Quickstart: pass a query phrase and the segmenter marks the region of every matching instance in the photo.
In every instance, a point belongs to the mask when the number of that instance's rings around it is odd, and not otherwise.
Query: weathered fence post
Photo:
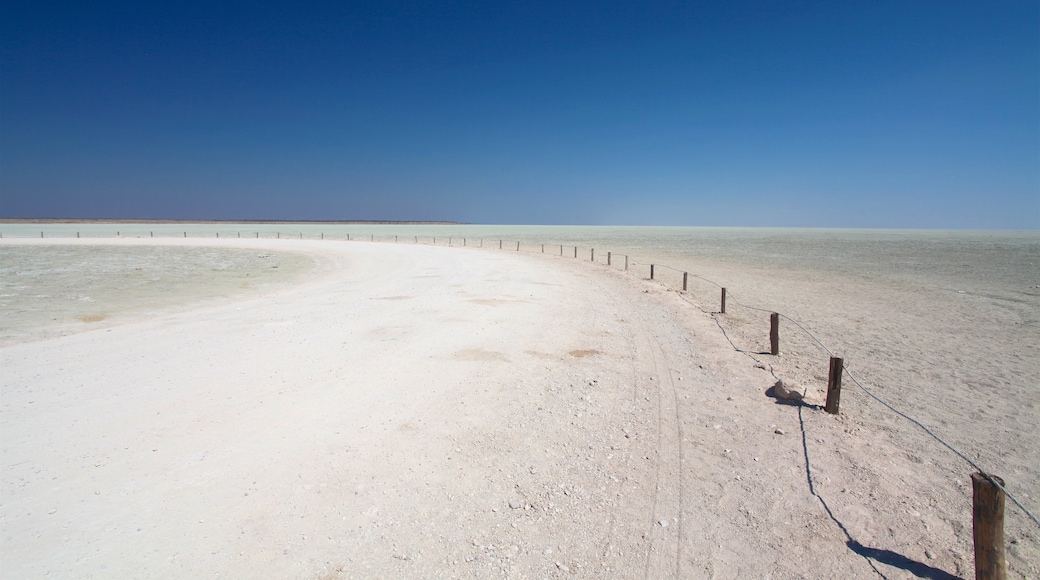
[[[563,247],[564,246],[560,245],[560,254],[561,258],[563,254]]]
[[[277,239],[280,239],[280,232],[277,232]]]
[[[653,280],[654,278],[655,268],[654,264],[650,264],[650,280]]]
[[[595,261],[594,252],[595,251],[594,248],[591,248],[590,251],[590,261]]]
[[[216,232],[215,237],[218,238],[219,238],[219,232]]]
[[[463,241],[464,248],[466,245],[467,247],[467,240],[464,236]]]
[[[608,251],[607,256],[607,264],[609,267],[612,263],[612,253]]]
[[[574,248],[574,258],[577,258],[577,251],[578,249],[576,245]]]
[[[973,499],[973,533],[975,560],[976,580],[1006,580],[1006,567],[1004,537],[1004,522],[1005,494],[994,482],[1003,487],[1004,483],[1001,478],[978,473],[972,473]]]
[[[395,235],[395,243],[398,243],[398,235]]]
[[[300,236],[301,241],[303,239],[303,235],[301,231]],[[219,238],[219,235],[218,236]]]
[[[688,273],[684,271],[683,276],[683,286],[682,288],[684,292],[686,292],[688,288]]]
[[[726,311],[726,298],[727,292],[724,286],[721,290],[721,302],[720,313],[725,315]]]
[[[828,378],[827,396],[826,400],[825,411],[832,414],[839,414],[841,383],[843,368],[843,358],[831,357],[830,362]]]
[[[516,251],[520,251],[520,241],[517,242],[517,247]]]
[[[541,253],[545,254],[543,253],[545,253],[544,247],[544,244],[541,244]]]
[[[370,234],[370,241],[374,241],[374,234]]]
[[[183,234],[183,237],[186,238],[186,232],[183,232],[184,236]]]
[[[628,271],[629,269],[629,256],[627,255],[625,255],[625,271]]]
[[[501,251],[502,247],[502,243],[503,244],[502,240],[500,240],[499,244],[499,248]]]
[[[770,351],[773,356],[779,355],[780,351],[779,346],[779,313],[771,313],[770,318]]]
[[[154,237],[154,232],[152,231],[150,231],[150,237]],[[78,235],[77,233],[77,237],[79,237]]]
[[[259,232],[256,232],[256,239],[260,238],[259,237]]]

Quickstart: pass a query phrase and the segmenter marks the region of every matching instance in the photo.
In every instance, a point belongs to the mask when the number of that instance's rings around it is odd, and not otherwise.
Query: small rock
[[[520,500],[516,499],[510,499],[508,502],[509,507],[512,509],[519,509],[524,507],[524,503]]]
[[[784,435],[785,433],[785,431],[781,428],[776,428],[774,432],[776,434],[780,435]]]
[[[726,400],[728,401],[732,401],[734,400],[732,396],[728,396]]]
[[[926,549],[925,552],[925,556],[930,560],[935,558],[935,557],[934,553],[930,550]]]
[[[561,572],[568,573],[569,571],[569,567],[559,562],[556,562],[556,565]]]
[[[668,520],[664,519],[662,519],[658,522],[661,527],[668,527],[669,523]]]
[[[787,400],[802,400],[803,396],[801,392],[796,389],[793,385],[785,385],[782,380],[778,380],[773,387],[773,391],[776,397]]]

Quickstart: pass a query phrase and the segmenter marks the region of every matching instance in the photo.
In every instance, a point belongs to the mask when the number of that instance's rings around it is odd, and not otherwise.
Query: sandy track
[[[942,465],[917,463],[884,432],[870,432],[854,419],[776,403],[763,394],[775,379],[751,359],[734,351],[711,319],[670,291],[588,263],[487,250],[385,244],[260,240],[245,245],[314,254],[322,265],[307,279],[283,290],[44,341],[3,348],[3,569],[6,577],[99,577],[468,577],[737,578],[969,576],[970,568],[970,501]],[[1022,571],[1037,554],[1035,536],[1026,536],[1011,558]]]

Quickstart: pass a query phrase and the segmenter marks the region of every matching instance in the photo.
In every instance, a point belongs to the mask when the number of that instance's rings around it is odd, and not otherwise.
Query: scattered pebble
[[[520,500],[516,499],[510,499],[508,502],[509,507],[512,509],[518,509],[524,507],[524,503]]]
[[[668,520],[664,519],[660,519],[658,523],[661,527],[668,527],[669,523]]]
[[[935,558],[935,557],[934,553],[930,550],[926,549],[925,552],[925,556],[930,560]]]
[[[785,431],[781,428],[776,428],[774,431],[774,433],[780,435],[784,435],[785,433]]]

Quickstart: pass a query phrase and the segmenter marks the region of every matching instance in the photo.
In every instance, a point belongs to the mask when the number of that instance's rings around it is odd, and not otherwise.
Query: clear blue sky
[[[259,2],[2,2],[0,33],[0,216],[238,219],[425,219],[493,223],[1040,229],[1040,3],[928,1],[800,2],[337,2],[307,4]]]

